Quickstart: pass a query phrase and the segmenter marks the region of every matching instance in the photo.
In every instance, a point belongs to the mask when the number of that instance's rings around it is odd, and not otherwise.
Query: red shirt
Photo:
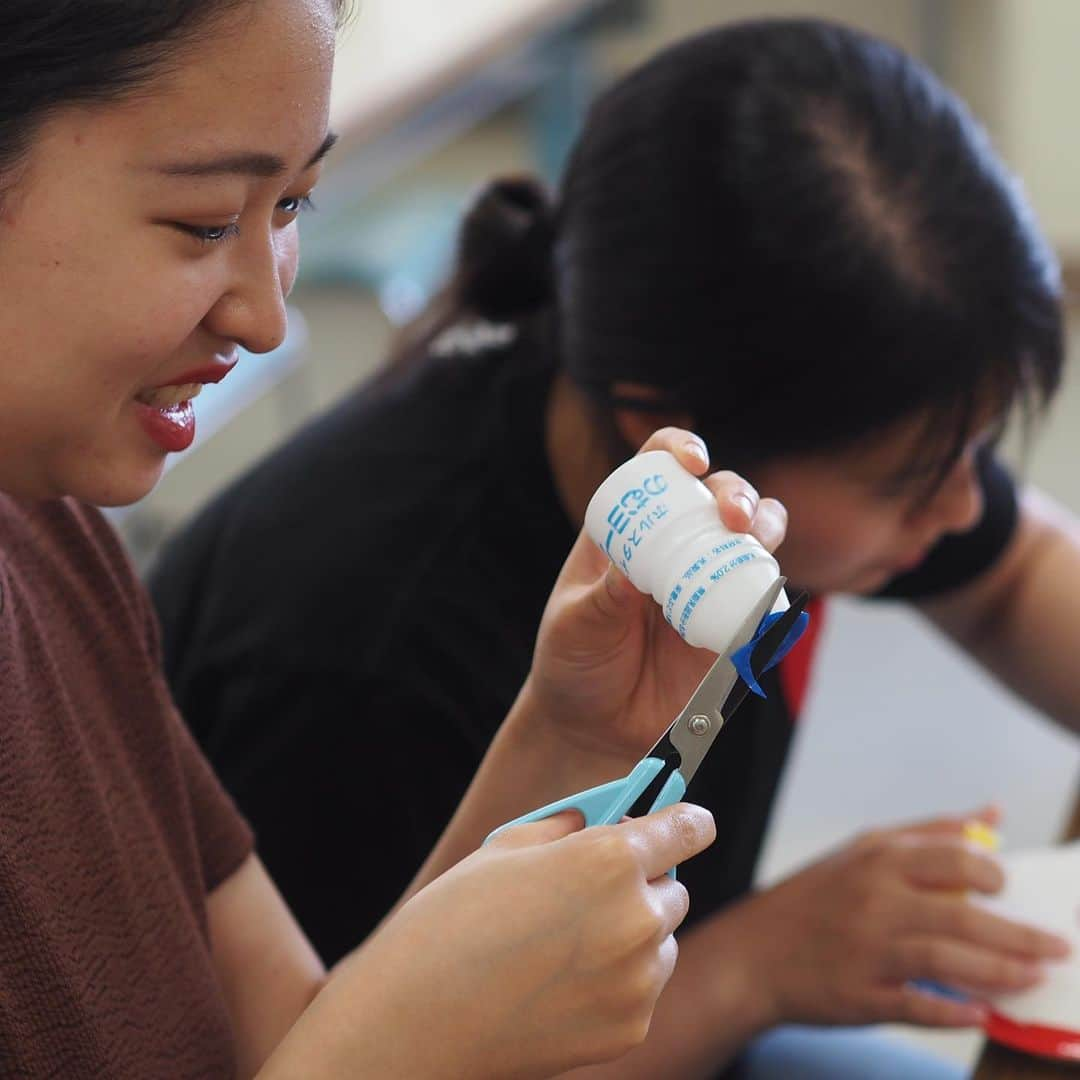
[[[779,673],[785,701],[793,720],[797,720],[804,706],[814,664],[821,641],[821,633],[825,623],[826,604],[824,598],[816,597],[809,601],[806,609],[810,616],[809,624],[803,635],[780,664]]]

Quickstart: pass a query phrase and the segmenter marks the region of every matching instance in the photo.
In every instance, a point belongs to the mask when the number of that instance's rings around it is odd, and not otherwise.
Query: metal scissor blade
[[[752,641],[762,622],[774,606],[786,582],[782,576],[767,591],[741,625],[729,648],[713,665],[682,711],[659,742],[666,743],[678,754],[680,771],[688,785],[725,723],[745,697],[746,684],[742,681],[731,659],[734,654]],[[763,668],[775,653],[801,612],[801,607],[792,617],[786,612],[755,647],[753,658],[765,653],[764,645],[777,639],[773,632],[783,624],[785,629],[777,635],[779,639],[767,652],[767,659],[761,662]],[[661,756],[654,750],[654,756]]]
[[[679,768],[688,783],[697,769],[730,712],[723,712],[722,708],[740,684],[739,676],[731,660],[732,655],[752,640],[765,616],[771,612],[787,580],[781,576],[766,592],[740,626],[726,652],[715,661],[683,709],[645,756],[660,759],[666,766],[630,809],[627,815],[634,817],[648,813],[663,784],[674,769]],[[703,735],[694,734],[690,724],[696,720],[700,727],[703,719],[709,727]]]
[[[765,617],[772,611],[786,583],[786,578],[780,577],[765,593],[740,625],[725,653],[718,657],[671,726],[675,729],[681,721],[703,713],[711,715],[711,711],[718,710],[738,683],[739,675],[732,661],[733,655],[752,641]],[[724,714],[721,721],[729,714]]]

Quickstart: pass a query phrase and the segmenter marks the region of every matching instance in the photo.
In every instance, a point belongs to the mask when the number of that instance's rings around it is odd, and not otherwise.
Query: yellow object
[[[994,828],[981,821],[973,820],[964,824],[963,835],[966,840],[990,852],[996,852],[1000,845],[999,835]]]

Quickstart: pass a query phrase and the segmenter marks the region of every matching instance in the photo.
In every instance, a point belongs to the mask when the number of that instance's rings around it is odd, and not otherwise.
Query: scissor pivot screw
[[[694,715],[689,722],[689,728],[692,733],[698,736],[704,736],[710,732],[712,725],[711,719],[704,715]]]

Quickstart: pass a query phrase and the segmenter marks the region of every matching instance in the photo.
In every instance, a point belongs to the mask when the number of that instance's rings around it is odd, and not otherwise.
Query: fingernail
[[[1072,945],[1069,940],[1057,935],[1051,937],[1049,945],[1051,956],[1062,959],[1069,957],[1072,952]]]
[[[743,493],[739,493],[732,496],[732,501],[744,511],[750,521],[754,518],[755,508],[751,499]]]
[[[685,451],[691,456],[695,458],[706,466],[709,466],[709,457],[706,449],[702,443],[697,440],[688,440],[684,446]]]
[[[989,1019],[989,1010],[983,1006],[969,1005],[963,1008],[966,1023],[973,1027],[984,1027]]]

